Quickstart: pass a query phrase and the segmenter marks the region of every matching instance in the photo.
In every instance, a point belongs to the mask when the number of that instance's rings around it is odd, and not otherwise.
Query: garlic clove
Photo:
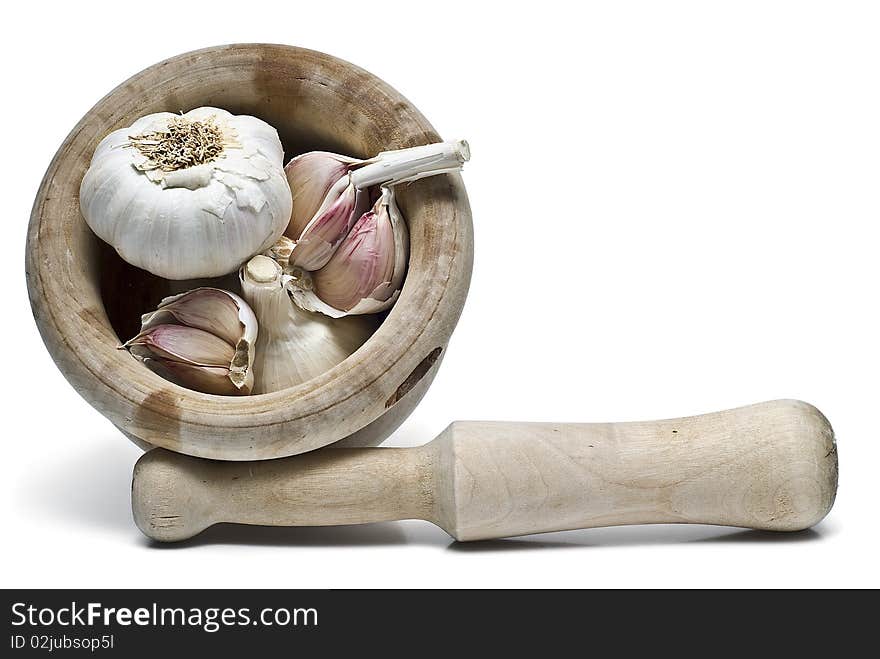
[[[313,275],[317,295],[324,301],[334,307],[348,311],[362,299],[370,296],[377,287],[390,282],[394,269],[394,236],[387,213],[379,212],[374,208],[363,215],[325,266]]]
[[[350,314],[345,311],[332,306],[323,301],[314,291],[314,274],[298,268],[285,267],[285,274],[289,276],[286,285],[289,293],[295,305],[304,311],[318,313],[334,319],[341,319]]]
[[[158,309],[142,317],[142,326],[147,328],[170,321],[211,332],[234,345],[241,337],[244,324],[240,317],[241,309],[249,311],[238,296],[219,289],[202,288],[163,300]]]
[[[293,198],[293,211],[285,235],[297,244],[290,258],[290,265],[314,272],[325,266],[353,225],[367,209],[371,190],[377,186],[388,186],[439,174],[458,171],[471,156],[467,142],[461,140],[431,144],[399,150],[383,152],[368,160],[358,160],[326,152],[310,152],[294,158],[285,169]]]
[[[254,393],[270,393],[298,385],[320,375],[341,363],[361,346],[378,327],[378,319],[368,316],[347,318],[335,320],[323,315],[305,311],[292,302],[290,285],[293,277],[285,273],[280,265],[270,258],[261,255],[253,258],[241,269],[240,274],[243,294],[259,319],[260,329],[256,351]]]
[[[404,220],[395,202],[392,188],[382,188],[381,195],[372,208],[361,217],[324,267],[308,276],[296,277],[291,281],[293,298],[302,308],[323,313],[332,317],[378,313],[391,307],[398,297],[406,271],[409,247],[408,231]]]
[[[286,176],[291,189],[293,204],[291,219],[285,234],[295,240],[301,236],[307,225],[318,212],[333,185],[348,173],[347,159],[332,153],[322,152],[310,152],[292,159],[285,168]]]
[[[221,395],[236,395],[244,393],[232,382],[229,369],[220,367],[197,366],[180,362],[147,358],[144,362],[148,367],[159,375],[182,386],[206,393]]]
[[[224,340],[206,331],[182,325],[162,324],[142,332],[124,345],[129,348],[137,346],[145,349],[155,358],[187,363],[194,365],[224,367],[230,364],[235,354],[234,347]]]
[[[356,211],[365,201],[367,195],[355,189],[345,177],[333,185],[322,206],[297,239],[290,260],[291,264],[309,271],[317,270],[325,265],[349,231],[357,217]]]
[[[160,375],[183,386],[208,393],[248,394],[254,382],[253,365],[258,329],[257,319],[248,304],[239,296],[225,290],[203,287],[164,299],[156,310],[142,316],[141,333],[122,346]],[[227,381],[221,386],[212,381],[221,376]],[[203,373],[193,369],[204,369]]]

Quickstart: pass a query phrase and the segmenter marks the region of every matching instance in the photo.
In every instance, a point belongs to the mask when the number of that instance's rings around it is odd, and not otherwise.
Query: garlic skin
[[[182,386],[206,393],[225,395],[250,394],[254,381],[253,367],[258,330],[257,319],[248,304],[236,294],[220,289],[204,287],[163,299],[156,310],[143,315],[140,333],[121,346],[161,376]]]
[[[129,127],[110,132],[98,145],[80,188],[80,208],[87,223],[97,236],[114,247],[125,261],[161,277],[175,280],[217,277],[236,271],[245,260],[271,246],[284,233],[292,211],[291,193],[283,169],[283,149],[276,130],[259,119],[245,115],[237,116],[219,108],[201,107],[181,115],[165,112],[144,116]]]
[[[290,288],[293,299],[301,308],[338,318],[348,315],[375,314],[390,308],[398,298],[406,272],[409,249],[409,236],[406,224],[395,202],[392,188],[383,187],[379,198],[371,210],[363,214],[324,267],[309,276],[305,273],[294,273]]]
[[[285,235],[296,243],[296,247],[290,257],[290,264],[307,271],[317,271],[324,267],[357,221],[369,207],[369,189],[375,186],[388,186],[439,174],[458,171],[470,157],[470,150],[466,141],[460,140],[383,152],[368,160],[359,160],[327,152],[310,152],[296,157],[284,168],[293,196],[293,210]]]
[[[378,320],[367,317],[355,317],[336,320],[300,309],[291,301],[289,287],[292,277],[284,273],[281,266],[271,258],[260,255],[250,260],[240,271],[240,276],[243,294],[259,320],[260,330],[256,348],[254,393],[270,393],[301,384],[333,368],[355,352],[373,333],[378,326]]]

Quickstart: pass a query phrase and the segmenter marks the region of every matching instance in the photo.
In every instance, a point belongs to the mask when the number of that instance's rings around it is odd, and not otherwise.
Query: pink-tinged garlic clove
[[[254,377],[252,368],[258,329],[256,317],[243,299],[230,292],[212,288],[201,288],[164,299],[156,310],[143,316],[141,332],[122,346],[160,375],[180,385],[206,393],[225,394],[248,394],[253,386]]]
[[[382,188],[381,195],[371,210],[363,214],[325,266],[314,273],[292,273],[291,288],[293,298],[302,308],[323,313],[332,317],[378,313],[391,307],[398,297],[406,271],[409,247],[408,230],[395,202],[391,188]]]
[[[351,160],[335,154],[324,152],[310,152],[292,159],[284,169],[290,186],[293,202],[291,218],[285,235],[294,240],[298,240],[308,225],[324,204],[324,200],[331,189],[340,179],[347,176]]]
[[[368,160],[358,160],[327,152],[310,152],[294,158],[285,169],[293,198],[293,210],[285,235],[296,244],[289,260],[290,266],[313,272],[323,268],[334,254],[339,245],[371,203],[371,192],[381,186],[389,186],[443,173],[459,171],[471,155],[466,141],[459,140],[383,152]]]
[[[142,319],[143,329],[166,323],[175,323],[208,331],[213,333],[234,345],[242,337],[243,323],[240,316],[243,300],[234,294],[219,289],[204,288],[167,299],[157,310],[145,315]]]
[[[144,362],[148,367],[162,377],[181,386],[205,393],[219,395],[239,395],[246,393],[240,389],[232,382],[230,370],[226,368],[218,367],[197,366],[180,362],[152,359],[148,358]]]
[[[315,292],[327,304],[347,312],[356,306],[362,299],[370,297],[377,288],[390,284],[394,269],[394,237],[388,213],[373,209],[364,214],[352,229],[333,256],[323,268],[313,274]]]
[[[324,204],[299,237],[290,257],[291,265],[310,271],[318,270],[325,265],[350,230],[359,215],[357,214],[358,206],[364,203],[366,195],[353,187],[346,176],[335,184],[326,197]]]
[[[150,352],[152,358],[181,362],[195,365],[228,367],[234,356],[234,348],[230,343],[207,331],[182,325],[163,324],[144,331],[126,343],[129,348],[138,347]]]

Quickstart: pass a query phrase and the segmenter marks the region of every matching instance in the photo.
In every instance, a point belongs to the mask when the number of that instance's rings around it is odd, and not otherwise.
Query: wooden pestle
[[[249,462],[210,461],[158,449],[147,452],[135,466],[132,487],[133,514],[138,527],[149,537],[165,543],[187,539],[218,522],[281,526],[322,526],[420,518],[439,525],[460,542],[580,528],[649,523],[703,523],[779,531],[801,531],[819,522],[829,512],[836,495],[838,464],[833,430],[816,408],[800,401],[782,400],[699,416],[664,421],[604,424],[455,422],[428,444],[414,448],[330,448],[283,459]]]

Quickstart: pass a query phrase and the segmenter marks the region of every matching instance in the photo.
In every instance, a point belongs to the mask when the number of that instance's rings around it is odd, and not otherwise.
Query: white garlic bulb
[[[282,234],[289,223],[292,207],[291,193],[283,168],[283,149],[276,130],[259,119],[244,115],[237,116],[218,108],[202,107],[181,115],[164,112],[145,116],[126,128],[109,133],[98,145],[80,188],[80,206],[87,224],[101,239],[113,246],[124,260],[163,278],[178,280],[221,276],[237,270],[242,263],[271,246]]]
[[[183,386],[206,393],[226,395],[249,394],[255,381],[253,369],[255,346],[258,335],[258,323],[253,311],[241,297],[225,290],[204,287],[163,299],[155,311],[143,315],[140,333],[122,346],[160,376]]]
[[[270,393],[301,384],[336,366],[357,350],[376,330],[379,322],[375,317],[364,316],[336,319],[302,310],[293,303],[290,296],[291,276],[284,274],[280,265],[270,258],[258,254],[240,270],[243,295],[255,313],[260,327],[254,366],[255,380],[253,393]]]

